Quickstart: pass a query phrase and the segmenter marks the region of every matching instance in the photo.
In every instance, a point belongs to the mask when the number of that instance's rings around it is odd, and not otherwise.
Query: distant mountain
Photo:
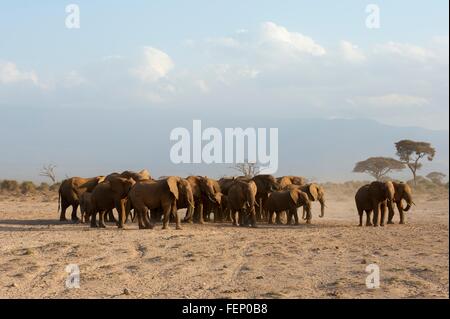
[[[275,127],[279,128],[279,170],[277,175],[298,174],[322,181],[360,179],[367,179],[367,175],[351,173],[355,162],[374,156],[395,156],[394,142],[405,138],[430,142],[438,151],[432,163],[425,160],[421,176],[433,170],[449,173],[449,131],[436,131],[413,127],[397,127],[385,125],[371,120],[281,119],[275,113],[273,118],[242,118],[233,114],[214,115],[216,113],[190,115],[186,112],[177,112],[169,110],[149,110],[67,109],[18,108],[20,109],[1,109],[0,144],[0,179],[11,178],[21,180],[44,180],[38,176],[41,165],[52,162],[58,166],[56,170],[59,179],[73,175],[86,176],[130,169],[148,168],[155,176],[174,174],[178,175],[199,174],[217,177],[236,173],[226,164],[191,164],[175,165],[169,161],[169,151],[174,142],[170,142],[169,135],[174,127],[184,127],[192,132],[192,119],[201,119],[203,128],[212,126],[222,129],[226,127]],[[410,179],[410,172],[406,171],[397,177]]]

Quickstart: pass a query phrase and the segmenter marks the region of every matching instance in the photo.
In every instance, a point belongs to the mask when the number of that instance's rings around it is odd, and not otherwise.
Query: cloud
[[[71,70],[65,77],[63,83],[65,87],[70,88],[77,87],[87,83],[87,80],[76,71],[75,70]]]
[[[208,38],[206,41],[206,43],[210,45],[226,47],[231,48],[236,48],[240,46],[239,42],[235,39],[231,37],[220,37],[216,38]]]
[[[397,94],[396,92],[391,94],[383,95],[379,96],[359,97],[352,98],[348,99],[348,102],[353,105],[359,105],[364,104],[373,107],[384,107],[388,108],[393,107],[413,107],[424,106],[430,104],[430,100],[426,98],[418,96]]]
[[[29,81],[38,86],[39,84],[38,78],[35,72],[33,71],[28,72],[24,71],[20,71],[14,63],[10,62],[4,62],[0,61],[0,84],[9,84],[21,82],[25,81]]]
[[[356,63],[360,63],[366,61],[366,57],[362,51],[362,50],[358,48],[359,47],[355,45],[348,41],[344,40],[340,42],[340,51],[345,60],[349,62]]]
[[[326,54],[326,50],[315,42],[313,39],[300,33],[296,32],[292,32],[288,31],[285,27],[278,25],[272,22],[266,22],[262,24],[261,29],[262,40],[267,43],[271,43],[274,47],[279,47],[281,46],[296,53],[302,53],[309,54],[315,56],[321,56]]]
[[[175,67],[174,63],[168,54],[158,49],[151,47],[144,47],[144,58],[142,64],[136,68],[131,70],[132,74],[141,80],[147,82],[155,82],[167,76],[167,74]]]
[[[415,45],[404,43],[400,43],[391,41],[384,44],[377,45],[375,49],[375,54],[389,55],[394,56],[398,58],[404,58],[418,61],[425,62],[431,59],[435,58],[435,54],[431,50]]]

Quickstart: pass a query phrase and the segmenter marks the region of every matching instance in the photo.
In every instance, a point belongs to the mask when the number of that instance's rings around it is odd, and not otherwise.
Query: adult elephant
[[[142,181],[151,180],[152,178],[149,171],[146,169],[144,169],[139,172],[136,172],[128,170],[124,171],[120,173],[115,172],[110,174],[105,177],[105,180],[108,181],[112,178],[119,177],[126,178],[130,178],[134,180],[136,182]],[[112,210],[110,210],[106,212],[106,217],[107,221],[112,222],[118,222],[115,218]],[[128,220],[128,207],[127,209],[126,220]]]
[[[285,190],[289,190],[298,188],[303,192],[307,194],[310,201],[315,202],[313,201],[318,201],[321,206],[321,212],[319,216],[320,218],[324,218],[325,208],[325,193],[323,187],[315,183],[311,183],[300,186],[294,184],[290,184],[284,187]],[[311,223],[312,218],[311,209],[308,213],[304,207],[302,218],[306,221],[307,225]],[[288,218],[288,224],[290,221]]]
[[[412,197],[412,192],[411,188],[408,184],[401,182],[392,182],[395,190],[394,201],[396,205],[399,212],[400,218],[400,224],[404,224],[405,222],[404,216],[404,212],[408,212],[414,203]],[[389,211],[388,220],[387,224],[394,224],[393,219],[395,213],[393,208],[392,211]],[[403,199],[406,203],[405,209],[402,204]]]
[[[77,209],[80,203],[80,199],[81,195],[85,192],[92,192],[95,187],[106,178],[103,176],[98,176],[90,178],[73,177],[63,180],[59,188],[58,193],[58,211],[61,210],[60,215],[60,221],[66,221],[66,215],[65,217],[66,209],[70,206],[72,206],[72,210],[71,219],[75,222],[79,220],[77,216]]]
[[[297,185],[301,186],[306,184],[306,180],[304,177],[298,176],[284,176],[277,178],[277,180],[278,183],[280,188],[282,189],[289,185]]]
[[[194,213],[190,216],[186,216],[184,220],[191,223],[193,222],[197,222],[204,225],[204,207],[206,201],[210,201],[214,203],[220,204],[220,197],[219,193],[215,188],[215,184],[213,180],[205,176],[190,176],[185,179],[190,183],[194,199]]]
[[[215,202],[208,199],[205,195],[203,195],[204,211],[204,221],[209,221],[211,220],[210,216],[212,212],[214,215],[214,222],[217,222],[222,221],[223,217],[223,212],[222,201],[224,197],[224,195],[221,190],[220,184],[219,184],[218,180],[212,179],[211,180],[213,185]]]
[[[228,206],[231,212],[231,216],[233,221],[233,225],[237,225],[246,226],[246,217],[250,217],[250,226],[256,227],[256,213],[255,209],[257,189],[256,183],[253,181],[236,180],[230,188],[229,187],[227,198]]]
[[[149,171],[146,169],[144,169],[139,172],[136,172],[128,170],[124,171],[121,173],[112,173],[105,177],[105,180],[109,180],[112,177],[118,176],[120,177],[127,178],[131,178],[136,182],[148,180],[151,180],[152,178]]]
[[[272,192],[280,189],[279,185],[275,177],[271,175],[267,174],[260,174],[262,175],[257,175],[252,178],[243,176],[228,178],[223,178],[219,180],[219,183],[223,194],[227,195],[228,191],[235,181],[239,180],[246,181],[254,181],[257,187],[257,192],[255,200],[259,207],[259,212],[257,215],[257,219],[261,221],[265,219],[266,215],[265,208],[265,202],[267,201],[268,195]]]
[[[92,192],[91,199],[91,210],[89,213],[91,220],[91,227],[99,227],[104,228],[106,227],[104,217],[106,212],[110,211],[114,208],[119,212],[119,219],[117,224],[119,228],[123,228],[126,216],[125,206],[128,194],[130,190],[135,183],[134,179],[121,177],[115,176],[117,177],[112,177],[107,181],[105,181],[97,185]],[[99,215],[99,223],[97,226],[96,220],[97,212]]]
[[[292,189],[281,191],[276,191],[271,193],[266,203],[266,208],[268,212],[268,223],[271,224],[273,223],[273,214],[276,214],[276,223],[281,225],[280,213],[284,211],[288,212],[288,224],[290,224],[291,219],[294,218],[295,220],[295,225],[299,224],[297,212],[297,208],[303,206],[310,216],[311,206],[308,194],[302,191],[298,188],[290,188]]]
[[[387,206],[389,210],[389,214],[392,214],[393,209],[392,204],[395,197],[395,189],[394,184],[390,181],[384,182],[376,181],[369,184],[362,186],[357,192],[355,196],[355,201],[359,216],[359,226],[362,226],[363,213],[366,212],[366,226],[384,226],[384,223]],[[373,222],[370,221],[370,216],[373,211]],[[381,217],[379,221],[379,216]]]
[[[190,183],[177,176],[171,176],[161,180],[153,180],[138,182],[131,190],[129,194],[129,198],[138,218],[139,229],[149,228],[148,229],[154,228],[148,217],[147,212],[149,209],[151,215],[153,210],[157,210],[162,208],[164,218],[163,221],[163,229],[167,229],[171,214],[176,218],[176,229],[181,229],[179,214],[177,214],[177,201],[183,201],[187,203],[192,207],[194,198]]]

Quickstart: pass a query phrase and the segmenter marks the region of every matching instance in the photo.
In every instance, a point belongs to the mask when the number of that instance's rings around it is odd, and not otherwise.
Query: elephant
[[[105,177],[105,180],[109,180],[110,177],[117,176],[127,178],[132,178],[135,182],[147,180],[151,180],[152,178],[149,171],[146,169],[144,169],[139,172],[128,171],[124,171],[121,173],[112,173]]]
[[[306,180],[304,177],[298,176],[283,176],[276,179],[279,185],[280,189],[282,189],[289,185],[297,185],[301,186],[305,184],[306,184]]]
[[[386,207],[388,207],[390,216],[393,212],[392,202],[394,201],[395,193],[394,184],[390,181],[384,182],[376,181],[369,184],[362,186],[357,192],[355,196],[355,201],[359,216],[359,226],[362,226],[363,214],[365,210],[366,214],[366,226],[384,226],[384,223],[386,211]],[[370,215],[373,210],[373,222],[370,221]]]
[[[259,207],[259,212],[257,215],[257,219],[260,221],[267,219],[267,213],[265,210],[265,204],[267,200],[270,193],[280,189],[280,187],[275,177],[271,175],[265,174],[257,175],[252,178],[255,183],[257,187],[256,201]]]
[[[233,225],[239,225],[244,226],[246,222],[247,215],[250,219],[250,225],[253,227],[257,227],[256,222],[256,213],[255,209],[257,189],[256,183],[252,180],[250,181],[236,180],[230,188],[229,188],[227,197],[228,206],[231,212],[232,222],[233,220]]]
[[[218,181],[224,194],[228,194],[228,190],[233,184],[237,180],[250,181],[250,180],[254,181],[257,187],[256,201],[259,207],[259,213],[256,218],[261,221],[265,219],[265,203],[270,193],[280,188],[278,183],[275,177],[271,175],[265,174],[260,174],[262,175],[257,175],[252,178],[243,176],[228,178],[223,178]]]
[[[106,226],[104,222],[104,216],[107,211],[110,211],[114,208],[119,212],[119,219],[117,224],[119,228],[124,228],[125,217],[125,207],[129,191],[136,182],[131,178],[125,178],[116,176],[97,185],[92,192],[91,203],[92,207],[89,213],[91,220],[91,227],[96,227],[105,228]],[[96,218],[97,212],[99,215],[99,224],[96,223]]]
[[[214,187],[216,186],[213,180],[207,177],[199,176],[190,176],[185,179],[191,184],[192,191],[194,198],[194,213],[184,218],[184,221],[192,223],[193,222],[197,222],[204,225],[204,207],[206,202],[210,201],[214,203],[220,204],[220,198],[219,191]]]
[[[88,192],[83,192],[85,193],[81,194],[79,203],[80,207],[81,217],[81,223],[87,223],[89,220],[89,212],[92,211],[92,202],[91,204],[92,193]]]
[[[170,176],[161,180],[153,180],[143,181],[136,183],[129,193],[129,198],[138,218],[139,229],[152,229],[153,227],[147,215],[147,211],[150,210],[150,215],[155,210],[162,208],[164,217],[163,222],[163,229],[167,229],[171,213],[176,218],[176,229],[181,229],[180,219],[177,213],[177,202],[181,202],[188,203],[189,206],[194,206],[194,197],[190,183],[188,181],[176,176]],[[193,216],[186,216],[190,218]]]
[[[306,193],[308,197],[311,202],[315,201],[319,201],[321,208],[321,212],[319,216],[320,218],[324,218],[325,206],[325,193],[323,187],[315,183],[311,183],[309,184],[301,185],[301,186],[293,184],[286,185],[283,189],[285,190],[289,190],[297,188]],[[306,221],[307,225],[311,223],[312,216],[311,211],[308,213],[304,206],[302,218]],[[288,223],[292,222],[288,218]]]
[[[146,169],[144,169],[139,172],[135,172],[127,170],[122,172],[123,173],[112,173],[106,176],[105,179],[107,181],[114,177],[118,177],[129,178],[133,179],[136,182],[140,181],[151,180],[152,178],[149,171]],[[117,222],[115,218],[112,210],[110,210],[106,212],[106,217],[107,221],[112,222]],[[126,217],[126,220],[128,220],[128,212]]]
[[[103,176],[96,176],[98,177],[87,178],[73,177],[63,180],[59,188],[58,193],[58,212],[61,208],[60,217],[60,221],[66,221],[66,217],[65,215],[66,209],[70,206],[72,206],[72,210],[71,219],[75,222],[79,220],[76,214],[78,207],[80,203],[80,196],[85,192],[92,192],[95,187],[100,183],[104,181],[105,177]]]
[[[214,195],[215,201],[210,201],[207,197],[203,195],[204,211],[204,221],[209,221],[211,220],[210,216],[212,212],[214,215],[214,222],[218,222],[222,220],[222,200],[224,196],[225,195],[221,192],[221,188],[220,185],[218,181],[214,179],[211,179],[211,180],[213,184],[213,188],[215,193]]]
[[[279,214],[284,211],[288,212],[288,223],[289,225],[293,216],[295,220],[295,225],[299,224],[297,212],[297,208],[303,206],[307,212],[310,216],[311,206],[310,200],[308,194],[300,190],[300,188],[290,188],[292,189],[272,192],[269,196],[266,203],[266,208],[268,212],[268,223],[271,224],[273,223],[273,214],[276,213],[276,220],[277,224],[281,224]]]
[[[395,190],[394,201],[396,205],[399,212],[400,218],[400,224],[405,224],[404,216],[404,212],[408,212],[414,203],[412,197],[412,192],[411,188],[408,184],[401,182],[392,182]],[[389,212],[387,224],[394,224],[392,220],[395,213],[393,208],[392,211]],[[403,199],[407,204],[405,208],[403,208],[402,203]]]

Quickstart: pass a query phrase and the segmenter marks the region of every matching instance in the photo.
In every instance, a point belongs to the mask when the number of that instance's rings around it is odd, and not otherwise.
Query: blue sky
[[[25,144],[20,146],[27,150],[27,139],[19,129],[23,124],[23,114],[52,114],[53,110],[68,127],[81,128],[77,148],[94,134],[83,121],[63,117],[65,113],[79,112],[96,118],[86,122],[102,121],[102,112],[107,113],[112,121],[119,121],[124,109],[140,119],[152,115],[150,120],[168,128],[175,126],[170,120],[172,113],[189,120],[195,119],[255,118],[267,124],[271,119],[297,119],[365,119],[396,127],[418,127],[435,130],[449,130],[449,71],[448,1],[366,1],[255,1],[67,1],[42,1],[1,1],[0,6],[0,113],[8,114],[10,132]],[[81,29],[68,29],[65,25],[66,16],[65,7],[72,2],[80,7]],[[380,29],[366,28],[366,5],[376,3],[380,9]],[[5,167],[27,154],[19,150],[10,156]],[[221,122],[222,127],[235,127],[231,119]],[[35,136],[49,135],[36,125]],[[388,140],[387,150],[393,142]],[[45,158],[46,152],[38,157]]]
[[[256,30],[262,22],[272,21],[294,31],[298,31],[315,39],[324,45],[335,45],[340,39],[346,39],[363,47],[379,42],[395,41],[426,45],[434,35],[448,35],[448,1],[436,0],[431,2],[421,1],[381,1],[373,2],[380,6],[382,27],[378,30],[365,29],[364,22],[366,17],[365,8],[370,1],[349,0],[345,1],[257,1],[134,1],[72,1],[80,6],[81,14],[81,30],[66,30],[64,24],[65,6],[71,2],[45,0],[35,1],[3,1],[0,5],[0,58],[14,61],[19,64],[37,70],[59,72],[65,67],[76,67],[91,63],[100,57],[113,54],[130,55],[140,46],[149,45],[160,48],[182,63],[193,63],[194,55],[183,49],[183,42],[187,39],[200,39],[233,35],[237,29]]]

